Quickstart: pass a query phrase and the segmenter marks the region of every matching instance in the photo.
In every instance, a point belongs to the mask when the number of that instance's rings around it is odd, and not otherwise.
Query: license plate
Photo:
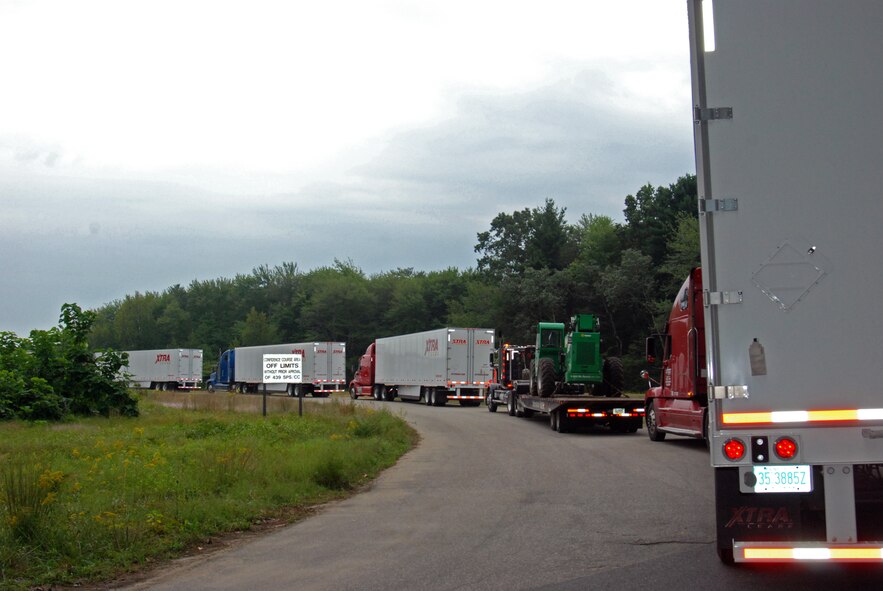
[[[757,480],[753,490],[758,493],[797,492],[812,492],[812,486],[811,469],[809,465],[778,466],[761,466],[755,465],[752,470]]]
[[[614,408],[611,412],[615,415],[622,415],[626,413],[625,409],[623,408]]]

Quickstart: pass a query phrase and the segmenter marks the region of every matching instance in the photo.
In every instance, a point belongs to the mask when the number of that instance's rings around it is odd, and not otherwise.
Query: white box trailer
[[[375,339],[376,366],[374,382],[387,390],[387,399],[393,399],[396,395],[403,399],[423,400],[430,404],[442,405],[447,399],[458,400],[467,405],[478,405],[484,396],[484,392],[492,378],[492,357],[494,350],[494,330],[473,328],[443,328],[419,333]]]
[[[158,349],[154,350],[145,350],[125,351],[128,355],[128,365],[120,369],[128,375],[130,384],[138,387],[163,390],[184,389],[196,389],[201,387],[203,367],[203,351],[199,349]]]
[[[879,172],[883,163],[883,33],[883,4],[877,0],[714,0],[689,0],[692,70],[708,376],[711,463],[714,467],[718,553],[724,562],[857,561],[883,563],[883,393],[874,376],[883,365],[883,317],[880,312],[883,199]]]
[[[327,397],[331,392],[346,389],[346,343],[328,341],[326,342],[311,342],[239,347],[223,352],[219,361],[218,370],[211,375],[208,385],[210,390],[222,388],[244,392],[255,392],[262,388],[263,374],[263,354],[300,354],[302,358],[302,382],[295,384],[267,384],[267,390],[273,392],[285,392],[293,396],[302,396],[310,393],[315,397]]]

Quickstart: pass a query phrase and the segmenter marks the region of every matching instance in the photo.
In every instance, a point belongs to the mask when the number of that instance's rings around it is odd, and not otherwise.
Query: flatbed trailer
[[[507,411],[510,416],[530,417],[537,413],[548,414],[550,421],[550,427],[560,433],[577,430],[583,427],[606,426],[617,432],[633,433],[642,427],[644,414],[644,400],[637,398],[613,398],[582,395],[576,396],[562,396],[544,397],[520,394],[510,390],[507,397]]]

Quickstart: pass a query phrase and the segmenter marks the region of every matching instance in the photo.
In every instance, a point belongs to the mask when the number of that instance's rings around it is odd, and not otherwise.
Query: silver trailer
[[[428,404],[443,405],[448,399],[460,401],[463,406],[478,406],[492,377],[492,357],[494,350],[494,330],[473,328],[444,328],[435,330],[405,335],[375,339],[376,360],[375,381],[375,398],[422,400]]]
[[[267,384],[267,391],[286,392],[292,396],[303,396],[310,393],[315,397],[327,397],[331,392],[345,389],[346,344],[339,342],[305,342],[235,348],[233,357],[235,365],[233,385],[241,392],[254,392],[263,388],[263,354],[302,354],[302,382],[294,384]]]
[[[121,369],[128,377],[130,384],[138,387],[162,390],[187,389],[197,389],[201,387],[203,367],[203,351],[199,349],[159,349],[155,350],[147,350],[125,351],[128,355],[128,365]]]
[[[879,173],[883,157],[883,59],[883,4],[877,0],[832,1],[828,0],[689,0],[691,54],[708,374],[710,455],[714,470],[718,552],[723,562],[883,562],[883,392],[873,376],[883,365],[883,321],[880,313],[883,200]]]

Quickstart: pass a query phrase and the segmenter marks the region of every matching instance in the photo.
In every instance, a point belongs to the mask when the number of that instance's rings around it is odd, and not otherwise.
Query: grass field
[[[142,398],[140,418],[89,419],[58,424],[12,422],[0,424],[0,589],[15,589],[52,584],[69,584],[106,579],[180,553],[219,533],[245,529],[266,518],[292,515],[303,508],[344,496],[392,464],[415,444],[418,435],[399,418],[385,411],[377,412],[340,401],[325,403],[306,401],[303,418],[290,411],[278,411],[266,417],[253,413],[172,408]]]

